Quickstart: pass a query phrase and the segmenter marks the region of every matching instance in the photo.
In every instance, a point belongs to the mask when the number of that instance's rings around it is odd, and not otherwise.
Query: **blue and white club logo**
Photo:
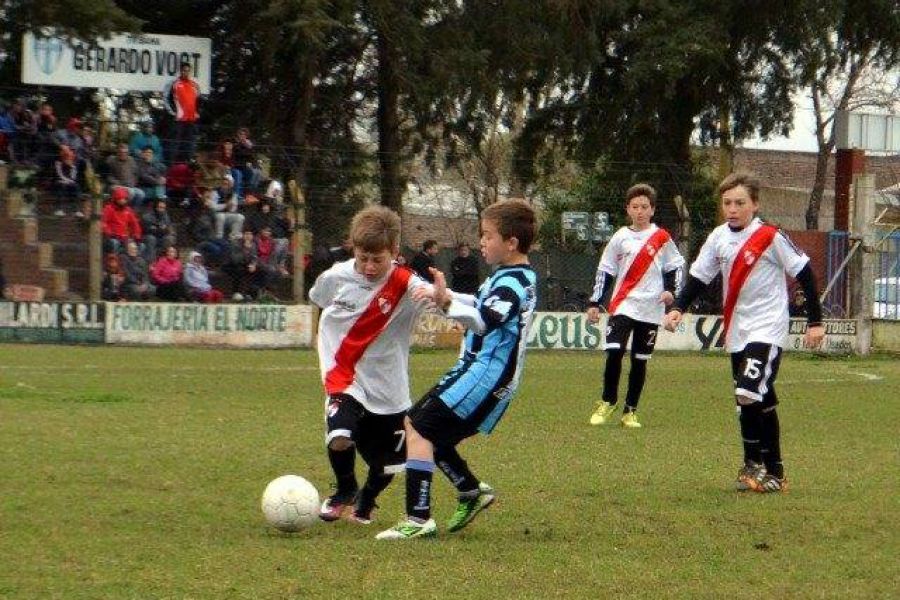
[[[40,68],[46,75],[52,75],[57,68],[62,57],[63,47],[62,41],[57,38],[44,38],[36,37],[33,43],[33,47],[34,57]]]

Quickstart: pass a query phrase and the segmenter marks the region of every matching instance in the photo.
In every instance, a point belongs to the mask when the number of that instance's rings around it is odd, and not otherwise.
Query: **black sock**
[[[379,495],[391,482],[394,476],[391,474],[384,474],[382,466],[370,468],[367,479],[360,492],[357,502],[357,507],[361,513],[369,513],[375,506],[375,500]]]
[[[431,515],[430,498],[434,466],[434,462],[412,459],[408,459],[406,463],[406,508],[407,516],[424,521],[429,520]]]
[[[747,405],[739,405],[739,415],[740,427],[744,451],[744,462],[752,461],[758,463],[762,462],[761,455],[761,434],[762,424],[761,409],[762,407],[760,403],[755,402]]]
[[[435,461],[437,465],[454,486],[458,492],[462,493],[477,490],[479,486],[479,480],[473,475],[466,462],[454,447],[437,447],[435,450]]]
[[[635,411],[637,407],[646,378],[647,364],[647,360],[635,358],[632,354],[629,376],[628,387],[624,410],[625,413]]]
[[[606,402],[614,405],[617,403],[618,387],[621,374],[622,364],[624,354],[623,350],[607,350],[607,355],[604,372],[602,399]]]
[[[334,473],[336,477],[336,495],[341,496],[348,496],[356,493],[358,486],[355,474],[355,460],[356,452],[354,447],[348,449],[339,451],[328,448],[328,456]]]
[[[761,446],[762,458],[768,472],[778,478],[784,478],[784,473],[780,445],[780,425],[776,409],[773,405],[771,408],[762,411],[761,418],[762,425]]]

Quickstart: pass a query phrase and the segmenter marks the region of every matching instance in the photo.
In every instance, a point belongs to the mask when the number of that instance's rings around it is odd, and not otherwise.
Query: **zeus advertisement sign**
[[[187,62],[192,67],[192,78],[197,81],[203,94],[209,94],[211,75],[211,40],[207,38],[150,34],[120,34],[90,42],[48,34],[30,32],[23,35],[22,62],[22,82],[28,84],[79,87],[111,88],[133,91],[162,91],[168,82],[179,75],[180,65]]]

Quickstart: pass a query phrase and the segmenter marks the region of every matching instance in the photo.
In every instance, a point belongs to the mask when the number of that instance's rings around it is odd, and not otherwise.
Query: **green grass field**
[[[0,598],[179,598],[597,598],[632,596],[650,598],[889,598],[900,591],[900,501],[897,494],[900,361],[892,358],[820,359],[787,355],[779,379],[784,453],[792,489],[784,496],[741,495],[730,489],[741,455],[725,355],[658,355],[653,358],[640,412],[644,430],[587,426],[603,365],[600,353],[531,352],[523,387],[497,432],[461,446],[477,473],[499,490],[498,503],[461,533],[403,543],[377,542],[372,537],[402,515],[402,478],[384,493],[376,522],[368,528],[350,523],[320,524],[299,535],[278,534],[265,526],[258,506],[267,481],[286,472],[301,473],[327,494],[331,481],[323,448],[321,395],[314,352],[62,347],[0,345]],[[429,387],[454,359],[451,352],[419,352],[411,360],[416,395]],[[450,486],[438,475],[434,507],[440,525],[455,505]]]

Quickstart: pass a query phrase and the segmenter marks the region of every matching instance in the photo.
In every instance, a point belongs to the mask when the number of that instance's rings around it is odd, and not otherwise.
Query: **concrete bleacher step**
[[[40,241],[59,243],[86,243],[88,239],[88,233],[89,225],[86,221],[70,216],[59,217],[42,215],[38,217],[38,234]]]
[[[68,269],[79,268],[83,268],[88,264],[89,248],[88,241],[78,243],[53,243],[53,264],[58,267]]]
[[[70,268],[67,269],[68,275],[68,288],[71,293],[80,295],[86,299],[89,295],[89,281],[90,276],[89,269],[85,262],[82,267]]]

